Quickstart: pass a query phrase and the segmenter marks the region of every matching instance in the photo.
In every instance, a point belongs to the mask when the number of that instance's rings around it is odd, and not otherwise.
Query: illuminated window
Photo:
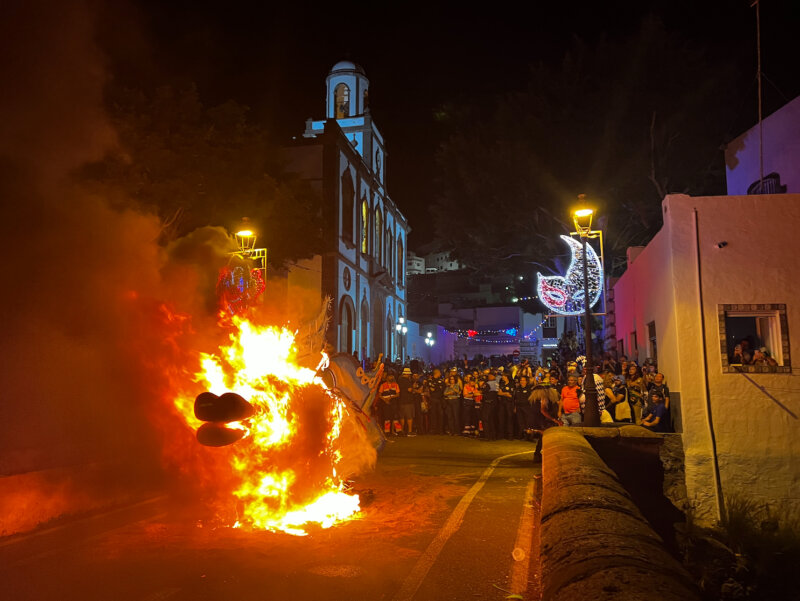
[[[786,304],[727,304],[718,306],[720,337],[720,345],[723,373],[759,372],[791,374],[791,363]],[[756,356],[756,350],[766,349],[765,354]]]
[[[404,265],[405,261],[403,243],[402,238],[398,237],[397,256],[397,279],[399,284],[402,285],[404,284]]]
[[[349,171],[350,170],[346,170],[341,177],[342,215],[342,238],[353,244],[354,224],[355,194],[354,183]]]
[[[349,115],[350,89],[345,83],[339,83],[335,89],[335,118],[340,119],[348,117]]]
[[[382,231],[383,233],[382,224],[382,214],[380,208],[376,206],[375,213],[375,237],[374,244],[375,258],[379,263],[383,263],[383,248]]]
[[[369,215],[369,210],[367,198],[362,199],[361,214],[361,252],[365,254],[368,252]]]

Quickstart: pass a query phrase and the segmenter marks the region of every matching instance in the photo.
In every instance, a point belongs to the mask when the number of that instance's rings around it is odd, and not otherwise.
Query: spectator
[[[395,380],[394,375],[390,373],[386,378],[379,388],[379,396],[381,400],[379,407],[379,412],[380,418],[383,422],[385,435],[397,435],[396,430],[393,429],[395,420],[397,419],[397,404],[400,392],[399,386]]]
[[[514,433],[514,421],[515,417],[514,406],[514,384],[508,371],[504,371],[500,379],[498,386],[498,404],[497,411],[499,431],[500,435],[509,440],[513,439]]]
[[[461,414],[462,424],[461,433],[465,435],[471,435],[475,430],[476,425],[475,408],[475,397],[477,390],[476,384],[472,375],[465,376],[464,386],[461,395]]]
[[[401,435],[405,434],[411,436],[415,435],[413,430],[414,412],[414,384],[411,371],[409,367],[405,367],[398,382],[400,390],[398,419],[400,423],[399,427]]]
[[[628,367],[628,371],[626,379],[626,385],[628,392],[628,399],[634,411],[634,422],[640,425],[645,402],[646,391],[643,377],[640,368],[634,363],[630,363]]]
[[[617,422],[632,423],[633,417],[633,413],[628,398],[628,392],[622,380],[621,376],[614,376],[612,379],[612,385],[608,399],[610,412],[614,421]]]
[[[459,432],[459,410],[462,388],[456,375],[450,375],[447,380],[444,392],[444,412],[447,425],[447,433],[452,436]]]
[[[496,440],[497,436],[496,421],[497,423],[498,395],[498,384],[496,377],[493,373],[489,373],[483,386],[482,391],[483,395],[481,405],[481,421],[483,425],[484,433],[484,437],[489,440]]]
[[[652,402],[644,416],[641,422],[642,426],[654,432],[668,432],[667,421],[667,413],[664,404],[664,399],[659,391],[653,391],[650,396]]]
[[[578,379],[576,374],[570,374],[567,379],[567,384],[562,388],[559,406],[558,416],[563,425],[567,426],[572,425],[580,425],[582,421],[581,408],[579,398],[580,390],[578,386]]]
[[[531,411],[530,397],[531,391],[527,377],[523,375],[519,379],[519,385],[515,388],[513,397],[517,426],[517,437],[524,438],[528,430]]]
[[[766,347],[762,347],[753,351],[752,365],[763,366],[777,366],[778,364],[775,359],[771,357]]]
[[[430,377],[426,379],[424,386],[424,395],[428,406],[429,426],[429,432],[433,434],[443,434],[444,394],[445,384],[442,379],[440,370],[436,367]]]
[[[412,366],[412,393],[414,408],[414,416],[416,429],[409,432],[423,433],[423,411],[422,407],[423,395],[423,381],[420,373],[414,372]]]

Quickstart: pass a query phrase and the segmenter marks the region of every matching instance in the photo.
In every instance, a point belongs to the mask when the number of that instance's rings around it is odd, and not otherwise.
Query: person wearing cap
[[[667,411],[664,404],[664,399],[659,391],[653,391],[650,395],[650,399],[652,403],[647,409],[645,414],[643,415],[641,425],[646,428],[654,432],[669,432],[668,424]]]

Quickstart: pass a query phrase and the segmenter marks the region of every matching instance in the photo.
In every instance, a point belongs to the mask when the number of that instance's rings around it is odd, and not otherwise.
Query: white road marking
[[[524,500],[523,509],[512,554],[514,560],[511,570],[511,593],[517,595],[523,595],[527,588],[534,523],[534,491],[536,479],[532,479],[527,486]]]
[[[495,459],[460,501],[436,536],[419,559],[409,574],[395,597],[395,601],[411,601],[437,559],[447,541],[460,527],[468,507],[500,462],[511,457],[534,453],[533,450],[501,456]]]

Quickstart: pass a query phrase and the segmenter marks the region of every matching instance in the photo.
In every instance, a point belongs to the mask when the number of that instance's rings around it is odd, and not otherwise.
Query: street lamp
[[[256,264],[262,278],[266,283],[267,255],[267,248],[256,248],[257,237],[254,226],[247,217],[244,217],[238,225],[237,230],[234,234],[239,250],[233,254],[249,259],[253,260]]]
[[[432,347],[435,345],[435,341],[432,337],[432,333],[428,332],[425,339],[425,344],[430,347]]]
[[[398,322],[396,325],[396,330],[400,338],[401,360],[402,363],[405,363],[405,337],[408,329],[405,320],[402,316],[398,318]]]
[[[594,375],[594,365],[592,353],[591,326],[592,313],[590,304],[588,271],[587,248],[588,239],[596,236],[597,232],[591,230],[592,219],[594,212],[591,208],[583,207],[573,212],[573,219],[576,230],[581,239],[583,256],[584,321],[585,352],[586,360],[584,366],[584,393],[585,397],[584,416],[584,425],[588,427],[596,427],[600,425],[600,417],[598,403],[598,395]],[[581,203],[585,203],[585,195],[582,194],[578,196]]]

